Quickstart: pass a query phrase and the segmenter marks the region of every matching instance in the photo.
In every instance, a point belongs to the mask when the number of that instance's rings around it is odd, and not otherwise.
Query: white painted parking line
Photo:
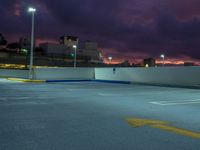
[[[0,101],[14,100],[27,100],[31,99],[34,97],[3,97],[1,99],[0,97]],[[49,97],[45,96],[41,96],[39,97],[35,97],[34,98],[38,99],[49,99]],[[51,96],[51,98],[58,98],[58,96]]]
[[[127,95],[134,96],[141,96],[150,95],[154,95],[158,94],[159,95],[163,94],[163,92],[141,92],[137,93],[132,93]],[[110,93],[98,93],[99,96],[119,96],[126,95],[128,94],[124,94]]]
[[[135,94],[136,96],[139,95],[139,96],[142,95],[142,96],[149,95],[157,95],[155,94],[161,95],[165,93],[163,92],[139,92],[137,93],[133,93],[129,94],[134,96]]]
[[[50,104],[52,103],[39,102],[41,101],[36,102],[34,101],[35,102],[32,101],[28,102],[18,102],[4,103],[0,105],[6,106],[19,105],[43,105]]]
[[[112,94],[102,93],[98,93],[99,96],[121,96],[121,94]]]
[[[200,101],[200,99],[195,99],[191,100],[179,100],[169,101],[171,100],[165,101],[157,101],[155,102],[162,103],[169,103],[170,101],[170,103],[183,102],[187,102],[196,101]]]
[[[200,99],[195,99],[193,100],[184,100],[170,101],[159,101],[149,102],[149,103],[157,105],[164,105],[162,106],[169,105],[185,105],[192,104],[196,104],[200,103]]]
[[[25,99],[29,99],[33,97],[3,97],[1,98],[0,99],[2,101],[4,101],[12,99],[18,100]]]

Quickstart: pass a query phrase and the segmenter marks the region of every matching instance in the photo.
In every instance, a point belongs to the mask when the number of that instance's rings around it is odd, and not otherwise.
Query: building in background
[[[127,60],[123,61],[123,62],[119,64],[119,66],[124,67],[130,67],[131,65],[129,61]]]
[[[19,40],[19,45],[21,49],[30,50],[31,46],[31,42],[30,38],[21,37]],[[35,44],[34,43],[34,45],[35,45]]]
[[[144,59],[143,64],[144,62],[144,67],[155,67],[156,63],[155,59],[153,58],[146,58],[148,59]]]
[[[38,46],[41,47],[43,50],[45,55],[48,56],[66,56],[70,54],[70,50],[69,49],[66,45],[62,44],[63,45],[59,44],[47,43],[43,43]]]
[[[98,45],[97,42],[93,42],[89,41],[84,42],[83,45],[80,46],[78,37],[70,36],[64,36],[60,37],[60,43],[56,44],[48,43],[44,43],[40,44],[40,47],[44,50],[44,54],[47,56],[67,56],[74,55],[74,50],[73,45],[75,45],[77,46],[77,50],[76,54],[77,56],[77,60],[82,60],[88,62],[103,63],[103,57],[101,53],[98,49]]]
[[[194,66],[195,65],[194,62],[184,62],[184,66]]]
[[[91,62],[101,62],[101,63],[103,62],[103,58],[101,53],[98,49],[98,44],[96,42],[86,41],[84,44],[83,48],[81,48],[79,49],[77,54],[80,56],[84,57],[88,57],[89,58]]]
[[[74,36],[61,36],[60,39],[60,44],[65,45],[68,47],[73,48],[73,45],[76,45],[78,48],[79,44],[79,38]]]
[[[97,42],[87,41],[86,41],[84,45],[85,45],[84,48],[88,50],[93,50],[91,51],[96,50],[97,50],[98,46]]]

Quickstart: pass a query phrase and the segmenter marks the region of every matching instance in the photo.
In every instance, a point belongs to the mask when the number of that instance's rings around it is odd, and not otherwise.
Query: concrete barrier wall
[[[34,75],[35,79],[48,80],[74,80],[78,79],[85,80],[94,80],[92,79],[100,80],[131,81],[129,82],[148,84],[161,85],[184,86],[199,86],[200,88],[200,67],[159,67],[155,68],[101,68],[47,68],[36,68],[34,72]],[[0,77],[5,77],[24,78],[28,78],[29,71],[27,70],[2,69],[0,69]]]
[[[8,69],[0,69],[0,77],[4,77],[17,78],[28,78],[29,71],[27,70],[22,70]]]
[[[65,67],[61,68],[36,68],[34,71],[34,75],[35,79],[42,80],[62,80],[69,79],[67,80],[80,79],[93,80],[94,78],[94,68],[76,68]]]
[[[158,85],[187,86],[200,86],[200,67],[155,67],[150,68],[101,68],[95,68],[95,79],[100,80],[108,80],[125,81],[129,81],[137,83],[152,84]]]

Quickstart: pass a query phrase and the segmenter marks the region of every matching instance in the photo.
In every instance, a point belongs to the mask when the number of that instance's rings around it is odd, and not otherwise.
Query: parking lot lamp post
[[[165,62],[165,55],[163,53],[160,57],[162,58],[162,65],[164,68]]]
[[[109,58],[108,56],[109,64],[111,64],[112,60],[112,59],[111,55]]]
[[[34,18],[36,10],[36,9],[31,7],[28,9],[28,13],[29,11],[32,15],[32,22],[31,37],[31,46],[30,55],[30,59],[29,74],[29,79],[32,80],[33,78],[33,56],[34,42]]]
[[[75,45],[73,45],[74,51],[74,68],[76,68],[76,57],[77,53],[76,55],[77,51],[77,46]]]

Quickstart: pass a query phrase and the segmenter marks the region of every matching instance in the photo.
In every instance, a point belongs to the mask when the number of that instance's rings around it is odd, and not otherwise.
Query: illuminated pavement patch
[[[193,100],[185,100],[171,101],[161,101],[149,102],[152,104],[161,105],[165,106],[174,105],[183,105],[196,104],[200,104],[200,99],[195,99]]]
[[[165,104],[185,102],[184,100],[198,100],[200,96],[199,90],[178,88],[171,88],[147,86],[89,82],[71,83],[28,83],[0,80],[0,150],[58,150],[62,149],[77,150],[158,150],[198,150],[200,146],[200,140],[188,135],[192,135],[196,136],[200,130],[200,104],[170,105],[164,105],[153,104],[150,102],[156,102],[161,104]],[[136,128],[132,127],[125,119],[128,118],[144,118],[147,120],[162,121],[170,124],[153,124],[154,128],[147,125]],[[140,120],[138,124],[145,123]]]

